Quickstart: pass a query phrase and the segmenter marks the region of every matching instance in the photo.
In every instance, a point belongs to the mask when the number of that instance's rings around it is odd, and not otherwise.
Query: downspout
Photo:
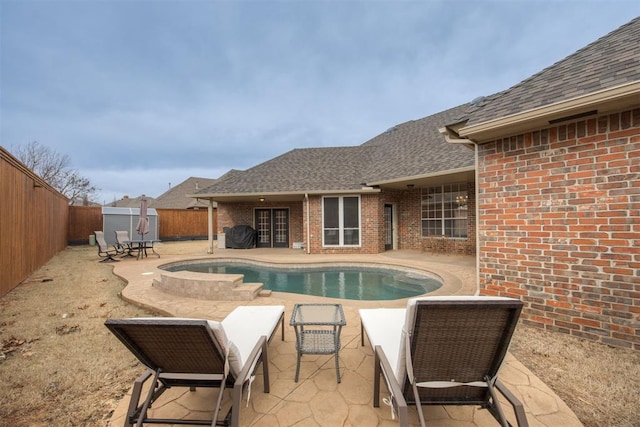
[[[480,295],[480,264],[479,235],[478,194],[479,180],[479,173],[478,169],[479,159],[479,155],[478,153],[479,149],[478,144],[474,143],[474,159],[475,167],[474,173],[475,183],[474,187],[475,213],[475,227],[476,265],[476,295]]]
[[[476,288],[475,295],[480,295],[480,261],[479,238],[479,226],[478,203],[478,191],[479,175],[478,166],[479,162],[478,145],[475,141],[468,139],[462,138],[449,128],[445,127],[438,130],[444,137],[447,143],[458,144],[472,145],[474,150],[474,175],[475,183],[474,187],[475,213],[475,235],[476,257]],[[452,132],[456,137],[452,137]]]
[[[310,217],[310,213],[309,211],[310,207],[310,203],[308,193],[305,193],[306,211],[306,240],[305,245],[307,254],[310,254],[310,223],[309,225]]]
[[[213,254],[213,200],[209,198],[208,211],[208,239],[209,247],[207,251],[208,254]]]

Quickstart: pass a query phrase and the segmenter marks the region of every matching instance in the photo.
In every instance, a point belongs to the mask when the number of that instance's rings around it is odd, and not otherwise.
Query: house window
[[[360,200],[359,196],[323,197],[323,246],[356,246],[360,245]]]
[[[429,187],[422,190],[421,198],[422,222],[422,237],[435,236],[443,236],[457,238],[467,238],[467,232],[468,211],[467,204],[467,183],[456,183],[454,184],[447,184],[439,186]]]

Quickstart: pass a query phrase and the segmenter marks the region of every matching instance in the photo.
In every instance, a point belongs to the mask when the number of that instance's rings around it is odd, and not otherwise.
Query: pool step
[[[263,286],[263,283],[242,283],[232,288],[231,291],[230,300],[239,301],[248,301],[252,300],[257,296],[258,296]]]
[[[154,279],[152,285],[155,288],[170,294],[198,299],[211,300],[250,301],[257,297],[263,287],[263,283],[243,283],[244,275],[240,274],[217,274],[182,271],[170,272],[162,272],[159,279]]]

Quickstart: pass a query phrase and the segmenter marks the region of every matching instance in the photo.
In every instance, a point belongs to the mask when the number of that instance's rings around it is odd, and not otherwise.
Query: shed
[[[131,239],[139,239],[140,237],[136,231],[136,227],[139,219],[140,208],[114,207],[102,207],[103,225],[103,230],[106,242],[110,245],[116,244],[115,235],[115,231],[128,231],[129,235]],[[147,208],[147,216],[149,220],[149,232],[143,237],[150,240],[159,240],[158,227],[158,215],[156,209],[152,208]]]

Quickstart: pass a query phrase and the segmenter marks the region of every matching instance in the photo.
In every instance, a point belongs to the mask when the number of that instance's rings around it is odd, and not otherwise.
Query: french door
[[[257,233],[257,247],[289,247],[289,209],[255,209],[255,221]]]

